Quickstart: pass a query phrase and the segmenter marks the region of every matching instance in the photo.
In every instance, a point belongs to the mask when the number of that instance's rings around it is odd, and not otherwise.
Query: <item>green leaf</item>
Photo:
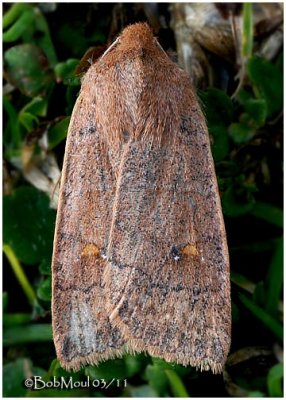
[[[46,258],[48,259],[42,259],[42,260],[39,266],[39,270],[42,275],[51,275],[51,258]]]
[[[55,147],[66,138],[68,130],[69,123],[70,121],[70,117],[68,117],[64,118],[55,124],[48,130],[48,134],[49,150],[53,149]]]
[[[27,27],[30,27],[34,20],[34,12],[32,7],[28,7],[30,8],[26,8],[21,13],[18,18],[14,23],[7,31],[3,33],[3,41],[8,43],[11,42],[18,40],[23,34],[27,29]]]
[[[16,110],[9,100],[7,96],[3,96],[3,108],[4,110],[7,114],[8,118],[8,122],[4,131],[4,141],[5,145],[10,147],[17,148],[17,149],[21,147],[22,141],[22,133],[18,119],[18,115]]]
[[[158,397],[156,391],[148,385],[142,385],[135,387],[128,385],[128,387],[125,392],[126,392],[126,397],[141,398],[154,398]],[[125,398],[125,393],[124,396]]]
[[[283,365],[284,364],[280,363],[275,365],[269,370],[267,378],[267,385],[268,389],[269,397],[278,397],[282,398],[283,396]]]
[[[113,359],[115,360],[110,360],[102,362],[97,366],[90,366],[85,368],[85,374],[91,378],[92,379],[105,379],[111,381],[109,380],[116,379],[125,379],[127,376],[127,371],[125,363],[123,359]]]
[[[2,25],[3,29],[6,29],[9,25],[13,24],[18,17],[28,9],[30,8],[30,5],[28,5],[25,3],[15,3],[11,5],[11,6],[5,13],[3,17]]]
[[[38,298],[44,301],[51,301],[51,277],[49,277],[43,281],[42,282],[39,286],[37,290],[37,294]]]
[[[208,125],[210,129],[214,125],[223,125],[227,126],[231,123],[233,115],[233,105],[229,97],[223,91],[213,88],[199,93],[201,99],[203,103],[203,108],[205,112],[207,121],[208,121]]]
[[[36,375],[41,377],[45,372],[42,368],[32,366],[31,360],[24,358],[18,358],[16,361],[8,363],[3,366],[3,397],[24,397],[28,391],[23,384],[26,379]]]
[[[240,116],[239,121],[241,122],[232,125],[229,129],[231,135],[236,143],[244,140],[242,139],[248,140],[255,134],[255,130],[265,124],[267,115],[267,105],[265,99],[255,99],[250,93],[243,89],[238,93],[238,98],[239,102],[244,106],[244,112]],[[238,131],[242,129],[242,132]]]
[[[16,87],[28,97],[32,97],[41,95],[42,96],[46,95],[54,80],[53,72],[49,66],[46,58],[41,49],[31,44],[20,44],[9,49],[4,53],[5,69],[8,78],[12,83]]]
[[[4,313],[3,316],[3,325],[4,327],[17,326],[21,325],[26,324],[32,321],[32,319],[31,314],[21,313]]]
[[[15,190],[13,194],[9,196],[5,196],[3,200],[4,218],[4,226],[3,231],[4,241],[10,245],[14,250],[18,258],[26,264],[34,264],[38,263],[45,258],[49,258],[52,252],[55,217],[55,211],[50,209],[48,197],[34,188],[25,186]]]
[[[153,365],[148,365],[145,371],[145,377],[148,381],[151,387],[157,392],[160,397],[164,396],[168,394],[168,387],[170,386],[173,393],[175,397],[185,397],[186,391],[182,382],[180,376],[184,376],[188,375],[193,368],[191,367],[184,367],[181,365],[174,363],[169,363],[162,359],[158,358],[152,358]]]
[[[281,111],[283,106],[283,70],[269,61],[268,60],[256,57],[252,57],[249,61],[247,65],[247,69],[249,77],[254,87],[256,93],[256,97],[259,98],[265,99],[267,106],[267,114],[269,117]]]
[[[26,112],[21,112],[19,115],[19,121],[29,133],[31,131],[38,125],[39,119],[34,115],[30,113]]]
[[[251,211],[252,215],[278,227],[283,228],[283,212],[281,209],[266,203],[258,202],[256,202],[253,207]]]
[[[52,328],[50,324],[30,324],[28,325],[21,325],[21,334],[19,334],[19,326],[15,326],[7,327],[3,330],[3,345],[7,347],[22,344],[28,343],[45,342],[52,342]]]
[[[266,397],[266,396],[263,392],[259,391],[251,391],[249,392],[248,393],[248,397],[258,398],[261,397]]]
[[[80,380],[80,379],[85,377],[83,373],[83,369],[82,369],[77,372],[71,372],[66,370],[61,367],[59,361],[56,359],[54,359],[51,364],[49,370],[45,376],[45,380],[50,380],[54,377],[52,376],[59,377],[69,378],[71,377],[75,380]]]
[[[258,127],[262,126],[265,124],[267,115],[267,108],[266,101],[263,99],[249,99],[245,104],[245,109],[251,118],[254,124]]]
[[[187,375],[191,372],[193,368],[191,367],[185,367],[181,365],[176,363],[172,363],[168,362],[163,359],[159,358],[152,358],[153,364],[154,365],[159,367],[162,369],[167,370],[165,369],[172,370],[178,374],[178,375],[183,376]]]
[[[230,217],[238,217],[245,214],[249,213],[252,209],[254,204],[254,199],[251,191],[244,187],[234,184],[229,186],[223,194],[222,199],[222,205],[224,214]]]
[[[42,97],[35,97],[22,108],[21,112],[27,112],[33,115],[44,117],[45,117],[47,113],[48,103],[47,98],[43,99]]]
[[[254,137],[256,130],[252,127],[247,124],[243,123],[232,123],[229,127],[229,134],[230,136],[236,144],[240,144],[248,142],[248,141]]]
[[[229,140],[228,131],[226,127],[222,126],[223,125],[218,126],[212,125],[214,126],[210,126],[209,131],[213,139],[211,147],[213,157],[216,163],[217,163],[223,160],[229,153]]]
[[[167,393],[168,383],[168,379],[164,369],[161,367],[157,365],[148,365],[145,371],[145,376],[150,386],[155,390],[159,397],[165,397]]]
[[[145,366],[148,361],[148,356],[147,358],[144,354],[140,354],[134,355],[127,354],[124,356],[124,360],[126,369],[126,377],[131,377],[139,373]]]
[[[250,100],[253,100],[253,94],[248,90],[244,88],[241,88],[237,96],[238,102],[244,105]]]
[[[245,276],[234,271],[231,271],[231,275],[230,273],[231,278],[231,282],[244,289],[250,293],[254,293],[255,288],[255,284],[252,282],[247,278]]]
[[[19,6],[16,4],[11,7],[4,16],[5,28],[6,28],[13,23],[3,35],[4,41],[11,42],[22,38],[22,41],[27,43],[34,44],[43,50],[49,61],[50,65],[54,66],[57,62],[57,59],[47,22],[39,8],[34,5],[28,4],[23,4]]]
[[[2,307],[3,313],[7,307],[8,303],[8,294],[7,292],[3,292],[2,295]]]
[[[246,307],[261,321],[262,321],[265,326],[275,334],[278,339],[283,340],[283,328],[279,322],[277,321],[270,315],[246,296],[240,293],[239,298],[244,305]]]
[[[68,59],[67,61],[57,64],[54,69],[55,71],[57,81],[62,81],[67,84],[73,84],[76,82],[77,85],[80,84],[80,79],[75,76],[75,70],[79,63],[79,59]]]
[[[35,24],[37,32],[35,36],[35,42],[37,46],[41,48],[47,57],[51,66],[53,66],[57,64],[57,58],[50,32],[48,24],[45,18],[39,8],[35,8]]]
[[[183,383],[181,379],[176,373],[175,371],[171,370],[166,370],[165,372],[168,378],[172,392],[175,398],[176,397],[184,397],[189,398],[189,396]]]
[[[57,358],[55,358],[51,363],[48,371],[46,375],[46,378],[50,379],[53,376],[58,376],[57,371],[59,370],[67,372],[65,370],[61,368],[60,364]]]

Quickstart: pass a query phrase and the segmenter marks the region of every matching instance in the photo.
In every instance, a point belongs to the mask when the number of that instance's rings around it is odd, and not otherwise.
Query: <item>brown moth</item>
[[[72,114],[67,140],[55,234],[53,260],[53,335],[58,358],[63,368],[78,370],[81,366],[120,356],[126,352],[146,352],[155,357],[217,373],[222,371],[230,346],[231,324],[229,265],[226,237],[217,184],[207,128],[188,75],[171,61],[152,34],[147,24],[139,23],[127,27],[100,59],[90,67],[83,80],[81,90]]]

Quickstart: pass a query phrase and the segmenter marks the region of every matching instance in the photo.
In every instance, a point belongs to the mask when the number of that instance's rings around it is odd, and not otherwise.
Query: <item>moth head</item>
[[[147,23],[135,23],[137,24],[130,25],[125,28],[121,34],[118,39],[122,49],[127,50],[128,48],[145,49],[153,49],[155,44],[158,44],[157,40],[154,36],[152,30]]]

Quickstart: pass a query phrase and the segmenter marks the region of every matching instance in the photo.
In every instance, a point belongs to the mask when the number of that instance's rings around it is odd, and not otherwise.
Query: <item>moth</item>
[[[82,366],[121,356],[125,353],[145,352],[168,361],[192,366],[217,373],[222,371],[229,349],[231,332],[229,262],[226,236],[214,166],[206,124],[188,75],[173,62],[163,50],[146,23],[138,23],[127,27],[97,62],[91,65],[84,78],[72,115],[68,132],[61,183],[61,190],[56,223],[52,264],[53,280],[52,312],[54,341],[58,359],[64,368],[78,370]]]

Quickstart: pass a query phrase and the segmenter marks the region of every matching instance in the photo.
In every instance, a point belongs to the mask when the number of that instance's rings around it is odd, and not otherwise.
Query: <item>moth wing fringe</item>
[[[125,347],[121,349],[112,350],[108,350],[103,353],[94,352],[86,356],[80,357],[82,356],[75,357],[71,362],[67,362],[63,360],[61,361],[60,362],[61,366],[68,371],[72,371],[75,372],[79,371],[82,367],[84,367],[88,365],[97,366],[102,362],[112,359],[118,358],[122,358],[126,353]]]
[[[114,313],[111,322],[112,326],[119,329],[123,337],[127,340],[126,349],[129,354],[136,353],[147,353],[153,357],[165,359],[168,362],[173,363],[180,364],[186,367],[191,366],[196,368],[196,370],[205,371],[211,370],[214,374],[218,374],[222,373],[224,366],[223,362],[222,364],[215,363],[211,360],[198,360],[194,358],[190,357],[181,357],[175,353],[170,353],[164,352],[164,355],[157,346],[147,346],[142,339],[133,339],[129,330],[127,326],[122,321],[119,316]]]

